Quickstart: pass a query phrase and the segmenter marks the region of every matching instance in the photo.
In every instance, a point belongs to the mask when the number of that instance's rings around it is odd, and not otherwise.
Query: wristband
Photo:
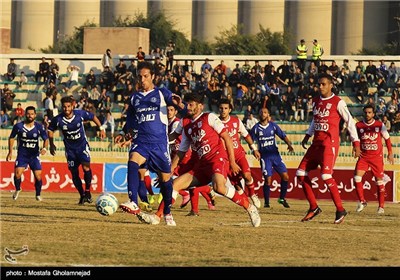
[[[257,145],[254,143],[250,145],[250,147],[253,151],[257,151],[258,149],[257,150]]]
[[[105,129],[105,128],[101,126],[100,128],[99,126],[99,129],[100,131],[104,131]]]
[[[47,150],[44,146],[41,150],[47,151]]]

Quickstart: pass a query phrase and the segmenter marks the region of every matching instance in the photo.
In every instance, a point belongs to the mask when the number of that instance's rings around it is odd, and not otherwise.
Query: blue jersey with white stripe
[[[136,133],[132,143],[140,144],[138,143],[147,144],[145,143],[163,144],[168,145],[168,129],[167,106],[174,105],[172,101],[172,94],[168,89],[155,87],[154,89],[148,92],[137,92],[132,95],[130,101],[130,107],[127,116],[126,126],[125,130],[128,131],[132,128]]]
[[[269,122],[266,126],[261,125],[260,122],[253,126],[250,133],[252,138],[258,145],[258,149],[262,155],[265,154],[270,155],[279,154],[278,147],[276,142],[275,135],[276,135],[283,140],[285,139],[286,135],[282,130],[277,124],[273,122]]]
[[[73,110],[73,114],[72,118],[68,119],[65,116],[63,112],[53,118],[51,121],[48,129],[53,132],[60,128],[66,150],[84,150],[88,143],[84,128],[84,121],[90,121],[94,119],[94,114],[88,111],[84,110]]]
[[[13,126],[13,128],[10,134],[9,138],[15,138],[17,135],[18,151],[18,156],[23,156],[27,158],[30,158],[39,156],[39,149],[40,151],[39,142],[40,137],[44,142],[48,137],[47,133],[43,125],[35,121],[33,127],[26,127],[24,122],[19,122]]]

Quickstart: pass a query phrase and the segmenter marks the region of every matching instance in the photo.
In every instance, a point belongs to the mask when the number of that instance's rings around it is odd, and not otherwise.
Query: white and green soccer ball
[[[118,210],[119,204],[118,200],[113,194],[109,193],[103,193],[97,198],[96,203],[96,208],[97,210],[100,214],[105,216],[109,216],[113,214]]]

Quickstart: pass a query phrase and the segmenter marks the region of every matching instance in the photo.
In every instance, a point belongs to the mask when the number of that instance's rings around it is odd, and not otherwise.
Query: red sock
[[[154,214],[161,218],[163,215],[164,206],[165,202],[164,204],[164,200],[163,198],[159,205],[157,212]],[[172,206],[175,202],[175,200],[173,197],[172,200]]]
[[[205,186],[196,187],[197,190],[198,188],[199,193],[204,197],[207,202],[208,203],[212,203],[211,198],[209,194],[211,193],[211,187],[208,185],[203,185]]]
[[[378,197],[379,207],[384,208],[385,194],[385,186],[383,185],[378,185]]]
[[[145,186],[147,190],[150,195],[154,195],[154,193],[152,189],[151,182],[151,177],[148,175],[147,174],[144,178],[144,180]]]
[[[197,187],[189,189],[190,195],[191,210],[196,213],[200,212],[199,211],[198,204],[199,206],[199,191]]]
[[[314,209],[318,207],[314,192],[313,191],[311,186],[312,184],[310,178],[307,176],[298,176],[299,185],[301,185],[304,193],[309,203],[310,207],[310,209]]]
[[[232,199],[231,200],[235,203],[245,208],[246,210],[249,206],[249,200],[246,194],[244,192],[241,196],[236,190],[235,193]]]
[[[253,183],[252,183],[248,185],[246,183],[246,185],[248,192],[249,196],[251,196],[255,194],[254,187],[254,181],[253,179]]]
[[[336,181],[332,178],[326,180],[323,182],[327,185],[331,195],[331,197],[336,207],[337,211],[344,211],[344,210],[340,196],[337,185]]]
[[[185,196],[190,195],[189,191],[185,190],[179,190],[179,194],[182,196]]]
[[[356,188],[356,192],[359,200],[362,202],[364,202],[365,201],[363,189],[363,182],[356,182],[355,184]]]

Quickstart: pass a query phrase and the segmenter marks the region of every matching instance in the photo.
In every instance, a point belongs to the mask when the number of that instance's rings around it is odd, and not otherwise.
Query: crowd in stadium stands
[[[366,67],[360,60],[355,70],[350,69],[348,59],[343,60],[340,67],[336,61],[311,61],[303,71],[298,67],[296,61],[284,61],[276,68],[270,60],[263,66],[257,61],[246,60],[242,63],[237,63],[233,69],[228,69],[223,60],[213,67],[207,57],[197,68],[194,61],[167,59],[169,64],[173,60],[173,65],[166,69],[167,58],[157,49],[152,51],[155,70],[155,84],[161,87],[166,87],[182,97],[191,92],[206,95],[208,110],[217,112],[218,101],[222,98],[228,99],[234,107],[234,111],[244,115],[243,121],[246,126],[249,116],[256,117],[260,108],[267,107],[276,121],[307,122],[311,120],[311,100],[319,91],[316,76],[321,73],[328,73],[334,77],[336,94],[352,94],[360,104],[373,103],[377,110],[377,117],[384,121],[390,132],[400,132],[400,107],[399,102],[400,80],[400,69],[392,61],[389,66],[382,59],[377,67],[371,60]],[[34,77],[36,82],[43,83],[47,99],[52,99],[52,103],[48,100],[42,100],[48,118],[58,110],[56,103],[58,96],[73,93],[77,100],[77,106],[94,112],[110,130],[121,127],[126,117],[125,113],[129,96],[135,91],[137,62],[143,51],[139,49],[137,59],[129,60],[128,66],[122,58],[116,65],[104,64],[103,71],[96,75],[92,69],[87,73],[79,73],[79,67],[71,65],[68,69],[67,82],[61,83],[59,68],[54,59],[49,63],[43,58]],[[14,112],[13,101],[15,95],[7,83],[13,81],[17,76],[18,88],[28,81],[23,73],[17,74],[17,66],[11,58],[6,72],[2,77],[3,85],[1,92],[1,110],[10,118]],[[112,114],[117,107],[122,107],[120,115],[114,118]],[[112,59],[110,50],[104,55]],[[386,102],[384,96],[390,96],[390,100]],[[109,124],[112,116],[113,121],[114,125]],[[82,86],[73,88],[77,84]]]

